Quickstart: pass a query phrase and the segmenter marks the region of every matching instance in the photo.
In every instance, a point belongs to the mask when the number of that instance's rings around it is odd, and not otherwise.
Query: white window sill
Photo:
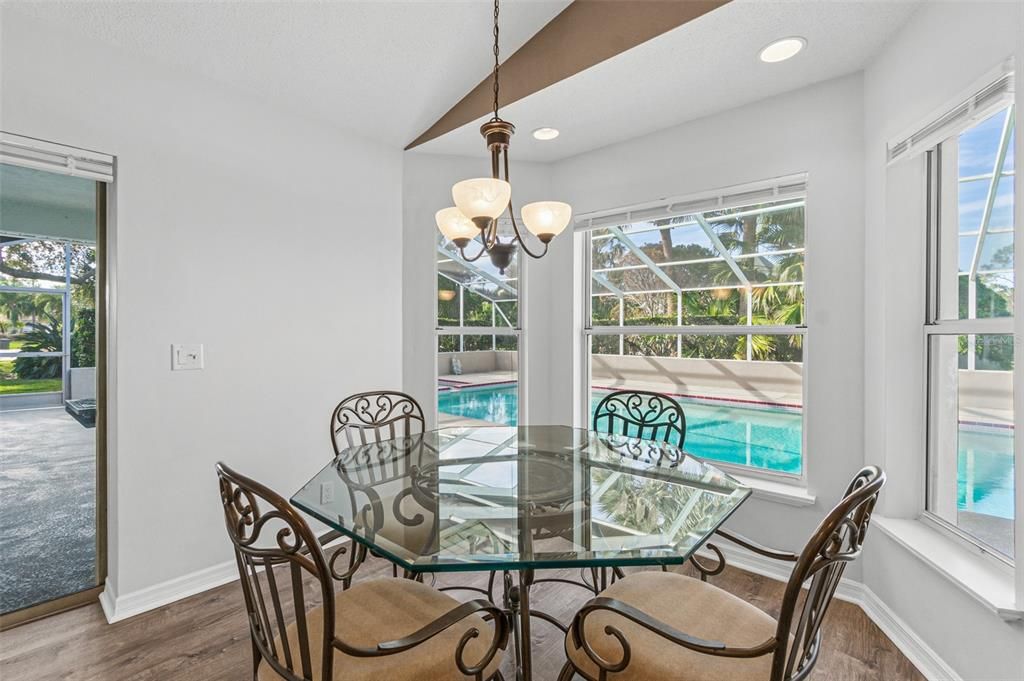
[[[751,488],[753,498],[761,499],[798,507],[813,506],[816,502],[816,497],[808,492],[807,488],[797,484],[793,484],[740,474],[730,470],[728,474],[745,486]]]
[[[890,518],[874,515],[872,524],[969,595],[1007,621],[1024,620],[1024,612],[1016,608],[1013,573],[1001,568],[983,556],[970,550],[954,539],[943,534],[919,520]]]

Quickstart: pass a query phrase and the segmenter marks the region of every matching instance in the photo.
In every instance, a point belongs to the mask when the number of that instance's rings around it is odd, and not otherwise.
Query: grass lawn
[[[60,378],[48,379],[20,379],[15,376],[13,370],[14,360],[0,360],[0,395],[42,392],[58,392],[62,390],[62,382]]]

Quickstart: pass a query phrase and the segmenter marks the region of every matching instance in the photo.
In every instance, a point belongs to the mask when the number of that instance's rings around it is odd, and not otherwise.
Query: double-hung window
[[[437,329],[437,386],[438,424],[444,426],[471,425],[518,425],[522,388],[519,378],[521,327],[520,295],[522,282],[520,256],[516,255],[503,273],[493,266],[486,255],[473,262],[466,261],[452,244],[439,235],[436,245]]]
[[[924,331],[928,360],[928,453],[926,515],[999,558],[1010,562],[1014,553],[1014,430],[1013,373],[1015,359],[1014,318],[1014,106],[1008,102],[966,122],[928,152],[929,241],[927,314]]]
[[[585,285],[584,353],[588,420],[600,399],[612,390],[639,389],[670,395],[683,405],[687,423],[684,448],[696,456],[765,473],[796,477],[803,475],[803,429],[805,328],[804,324],[805,176],[793,176],[701,196],[584,216],[577,222],[585,252]]]

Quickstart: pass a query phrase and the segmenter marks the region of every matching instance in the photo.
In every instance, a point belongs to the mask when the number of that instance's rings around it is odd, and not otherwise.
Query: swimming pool
[[[801,469],[801,412],[796,409],[749,408],[731,403],[716,404],[679,398],[684,407],[687,421],[686,449],[701,457],[789,473],[799,474]],[[439,411],[446,414],[486,421],[502,425],[511,425],[517,422],[517,386],[513,382],[472,388],[444,389],[438,393]],[[608,391],[595,390],[592,394],[591,414],[600,400]]]
[[[764,407],[727,402],[719,403],[677,398],[684,407],[687,421],[686,449],[694,455],[713,460],[793,474],[801,473],[802,414],[800,409]],[[1005,518],[1013,518],[1013,437],[1012,430],[965,425],[960,428],[958,440],[958,505],[960,509]],[[443,385],[438,394],[438,410],[445,414],[503,425],[516,424],[518,417],[518,389],[516,383],[502,383],[487,386],[458,388]],[[591,414],[599,401],[609,391],[593,390],[591,400]]]
[[[958,509],[981,514],[1010,519],[1014,518],[1013,457],[1013,438],[1011,430],[1003,428],[991,428],[961,425],[958,436]]]

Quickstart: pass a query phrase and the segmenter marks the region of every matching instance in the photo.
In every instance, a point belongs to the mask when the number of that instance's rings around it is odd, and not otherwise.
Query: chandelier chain
[[[499,0],[494,0],[494,26],[493,30],[494,44],[493,48],[494,60],[493,85],[493,109],[494,115],[493,120],[500,120],[498,115],[499,101],[499,69],[500,65],[499,60]]]

